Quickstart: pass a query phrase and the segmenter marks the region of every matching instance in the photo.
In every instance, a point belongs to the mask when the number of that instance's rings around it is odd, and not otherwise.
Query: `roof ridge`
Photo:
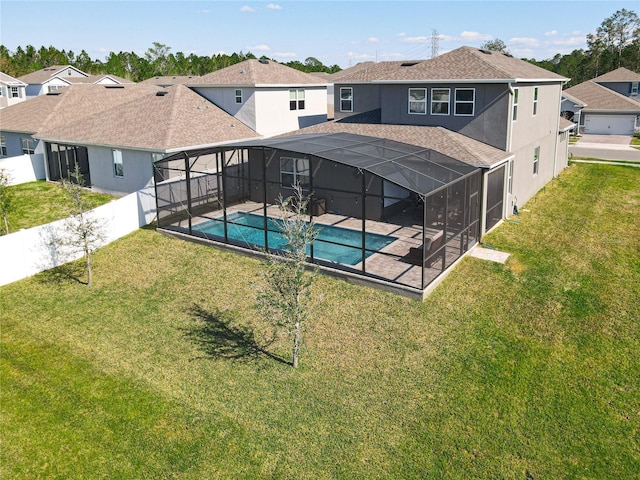
[[[453,131],[441,126],[435,127],[440,131],[444,132],[445,135],[451,140],[455,141],[458,146],[463,149],[472,157],[476,159],[482,159],[476,153],[475,151],[467,147],[465,143],[461,142],[459,136],[466,138],[471,138]]]
[[[509,78],[513,75],[506,70],[488,61],[482,56],[487,54],[480,50],[482,49],[477,49],[473,47],[467,46],[463,46],[464,49],[468,50],[477,58],[483,63],[505,75],[505,78]],[[495,55],[499,53],[504,56],[504,53],[487,50],[486,51],[490,52],[490,55]]]
[[[618,97],[631,105],[635,106],[633,107],[638,107],[638,102],[635,101],[626,96],[606,87],[596,82],[592,79],[593,80],[587,80],[585,83],[589,82],[601,89],[603,89],[608,93]]]

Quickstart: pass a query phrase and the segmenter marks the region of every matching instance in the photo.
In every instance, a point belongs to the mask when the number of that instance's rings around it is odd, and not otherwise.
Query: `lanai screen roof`
[[[225,145],[222,149],[248,148],[269,148],[316,156],[370,172],[388,181],[421,195],[427,195],[444,187],[476,171],[477,168],[430,149],[387,139],[347,133],[330,133],[328,134],[305,134],[267,139],[258,139]],[[207,153],[203,149],[185,153],[195,156]],[[184,157],[183,152],[164,159],[165,160]]]

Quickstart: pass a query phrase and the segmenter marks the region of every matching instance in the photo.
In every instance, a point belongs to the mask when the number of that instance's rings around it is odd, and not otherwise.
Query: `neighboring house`
[[[4,73],[0,72],[0,109],[10,106],[25,100],[26,98],[26,84],[23,82]]]
[[[261,135],[269,136],[295,130],[319,123],[327,120],[327,94],[326,83],[310,75],[272,61],[251,59],[213,72],[185,84]]]
[[[328,107],[327,113],[328,119],[334,119],[334,83],[343,76],[351,74],[361,69],[365,69],[376,64],[370,60],[369,62],[362,62],[333,74],[329,74],[324,72],[312,72],[309,74],[327,83],[327,97]]]
[[[115,85],[129,83],[133,83],[113,75],[90,75],[72,66],[68,65],[66,66],[55,66],[47,67],[38,71],[30,73],[19,78],[23,82],[27,84],[26,93],[28,97],[33,97],[55,92],[73,84],[98,84]]]
[[[562,94],[561,111],[561,116],[566,119],[574,123],[573,133],[578,134],[579,126],[581,123],[582,109],[587,106],[585,103],[569,94],[565,89]]]
[[[42,127],[35,136],[46,144],[47,171],[49,180],[57,180],[67,176],[75,161],[79,162],[86,180],[94,190],[122,196],[138,190],[153,182],[153,161],[167,154],[188,149],[208,147],[229,141],[258,137],[255,132],[196,93],[182,85],[176,85],[169,89],[148,85],[131,85],[126,88],[133,90],[142,90],[141,94],[130,100],[86,116],[81,119]]]
[[[640,101],[639,84],[640,86],[640,74],[623,67],[617,69],[597,77],[593,79],[594,82],[623,95]]]
[[[567,98],[577,99],[579,103],[573,105],[585,104],[582,108],[574,107],[580,111],[578,120],[580,133],[591,134],[606,134],[631,135],[636,131],[640,130],[640,102],[619,93],[591,80],[572,87],[564,91],[563,95]],[[567,104],[565,101],[563,109]]]
[[[190,75],[186,76],[158,76],[147,79],[139,83],[147,84],[151,84],[167,88],[168,87],[179,84],[191,83],[196,81],[201,77]]]
[[[566,78],[504,54],[463,47],[430,60],[411,62],[388,62],[367,66],[335,82],[335,120],[276,137],[182,152],[155,163],[158,174],[173,168],[173,176],[164,176],[158,198],[158,229],[256,251],[283,248],[270,232],[270,217],[278,216],[277,198],[290,196],[292,185],[299,183],[314,197],[309,212],[328,233],[309,252],[311,262],[354,279],[362,279],[423,296],[482,236],[530,198],[567,165],[568,133],[574,123],[560,117],[560,98]],[[205,202],[190,192],[186,179],[203,174],[208,184],[217,186],[213,201]],[[234,164],[220,163],[218,168],[204,171],[202,157],[233,158]]]

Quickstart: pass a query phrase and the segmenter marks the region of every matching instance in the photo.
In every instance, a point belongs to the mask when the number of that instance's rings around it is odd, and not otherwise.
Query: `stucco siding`
[[[112,148],[102,147],[88,147],[89,164],[92,188],[97,191],[122,196],[141,189],[150,183],[153,177],[152,158],[151,153],[131,150],[121,149],[123,162],[123,177],[116,177],[114,173]]]
[[[256,96],[254,87],[201,87],[193,89],[205,98],[249,127],[256,130]],[[242,90],[242,103],[236,103],[236,90]]]
[[[381,108],[380,93],[380,86],[373,84],[360,85],[360,84],[353,85],[345,84],[335,84],[334,101],[334,117],[336,120],[356,114],[375,110]],[[352,112],[341,112],[340,88],[349,88],[353,88]]]
[[[503,84],[415,84],[381,86],[381,93],[382,123],[390,124],[434,126],[441,126],[469,137],[488,144],[497,148],[506,149],[507,145],[507,137],[509,98],[507,86]],[[475,90],[474,113],[469,116],[455,115],[455,89],[471,89]],[[445,115],[431,114],[431,105],[433,89],[450,89],[449,114]],[[426,114],[417,114],[409,113],[409,89],[427,88]]]
[[[327,117],[327,95],[325,87],[311,88],[303,88],[305,92],[305,98],[304,109],[290,110],[289,88],[263,88],[257,89],[255,94],[256,120],[256,131],[262,135],[269,136],[292,131],[326,121]]]

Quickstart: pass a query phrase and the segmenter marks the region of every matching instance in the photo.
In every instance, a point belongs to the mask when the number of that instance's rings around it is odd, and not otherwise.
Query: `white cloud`
[[[553,36],[558,35],[559,32],[558,31],[554,29],[555,30],[548,31],[543,34],[546,36]]]
[[[576,35],[580,35],[583,33],[579,30],[575,30],[571,32],[571,35],[578,36]]]
[[[255,12],[255,9],[247,5],[243,6],[240,9],[241,12],[250,13]]]
[[[204,15],[212,13],[210,12],[212,11],[205,9],[201,10],[197,10],[197,14],[204,14]]]
[[[274,52],[273,55],[274,57],[289,58],[293,58],[297,57],[297,54],[294,52]]]
[[[271,3],[266,6],[267,9],[276,10],[282,10],[283,8],[283,7],[277,4],[276,4]]]
[[[406,37],[406,33],[404,32],[402,32],[398,34],[398,37],[402,37],[400,38]]]
[[[560,46],[578,46],[586,44],[586,37],[570,37],[568,38],[560,38],[552,40],[548,42],[549,45]]]
[[[405,43],[420,43],[430,41],[430,37],[424,36],[420,36],[416,37],[405,37],[402,41]]]
[[[490,40],[494,38],[492,35],[479,33],[480,32],[467,31],[463,31],[460,35],[460,39],[466,41],[475,42],[483,40]]]
[[[370,60],[375,59],[375,56],[370,54],[359,53],[353,52],[347,52],[346,56],[351,59],[358,60]]]
[[[368,43],[379,43],[379,39],[375,37],[370,37],[367,39]]]
[[[511,45],[525,46],[530,47],[536,47],[540,45],[540,41],[538,39],[530,37],[512,37],[507,43]]]
[[[253,51],[270,51],[271,49],[268,45],[264,44],[257,44],[259,45],[249,46],[246,48],[250,50]]]

